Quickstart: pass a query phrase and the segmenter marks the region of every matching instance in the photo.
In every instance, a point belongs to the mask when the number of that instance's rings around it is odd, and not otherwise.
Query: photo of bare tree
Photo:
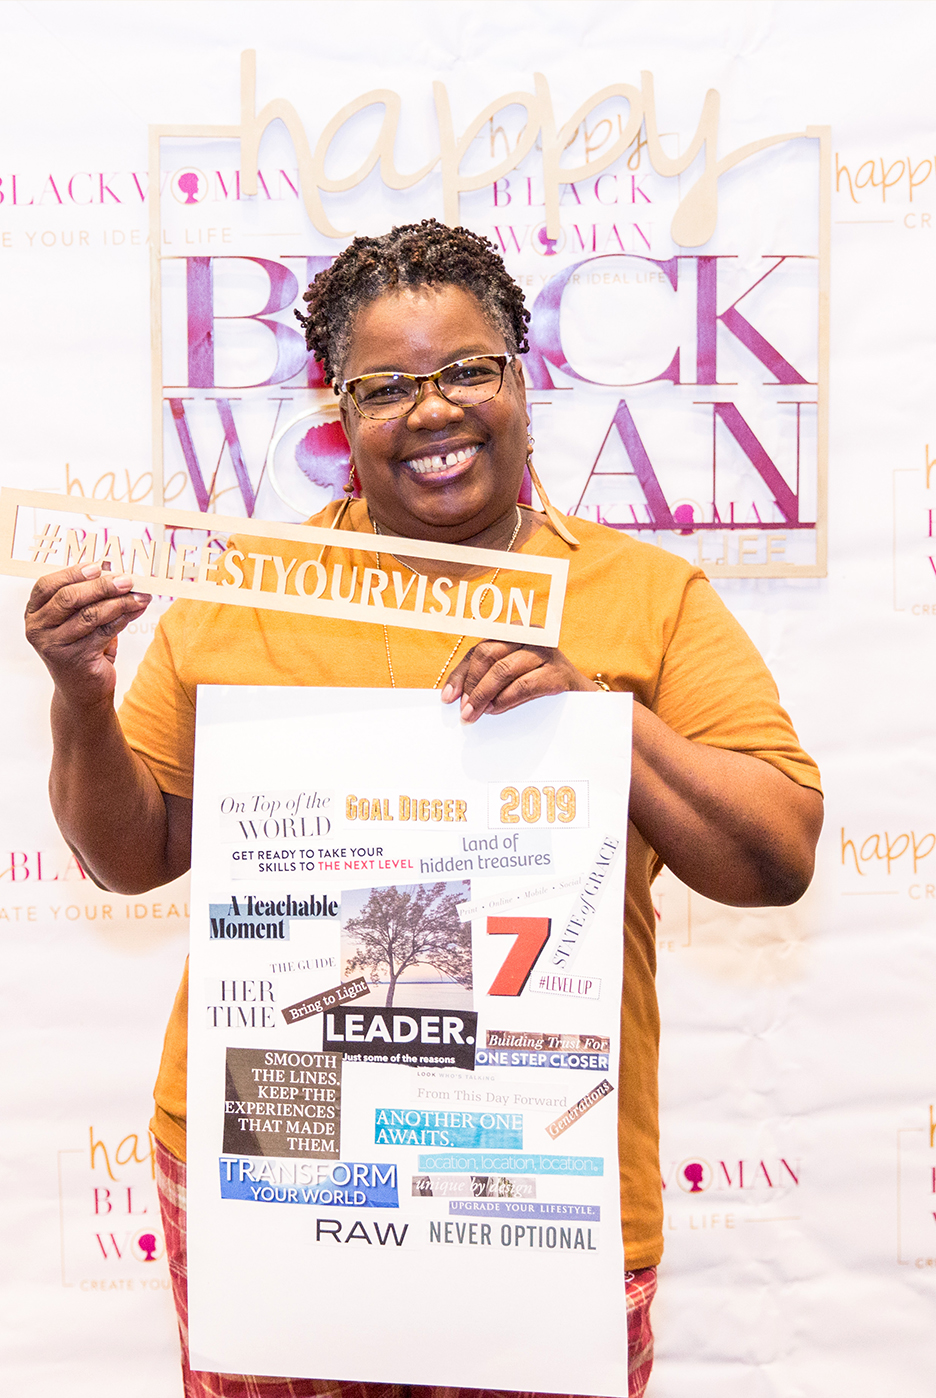
[[[414,1007],[473,1008],[471,936],[471,923],[460,923],[457,906],[470,898],[470,883],[465,880],[367,889],[343,892],[341,908],[341,953],[343,981],[363,974],[373,986],[372,992],[354,1003],[390,1006],[396,1003]]]

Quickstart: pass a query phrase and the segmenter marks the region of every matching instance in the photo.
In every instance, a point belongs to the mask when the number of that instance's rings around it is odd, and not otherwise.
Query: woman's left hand
[[[633,754],[629,817],[646,841],[685,884],[709,898],[733,906],[786,905],[798,900],[810,882],[816,843],[822,823],[822,797],[818,791],[802,786],[756,755],[713,747],[681,736],[639,702],[633,710]],[[474,647],[450,673],[441,696],[446,704],[461,699],[463,722],[473,722],[484,713],[502,713],[536,697],[573,690],[592,691],[600,688],[557,650],[485,640]]]
[[[502,713],[540,696],[557,694],[568,691],[594,691],[600,687],[578,670],[561,652],[555,649],[495,641],[484,641],[473,647],[450,673],[442,690],[442,699],[446,704],[461,700],[461,720],[472,723],[484,713]]]

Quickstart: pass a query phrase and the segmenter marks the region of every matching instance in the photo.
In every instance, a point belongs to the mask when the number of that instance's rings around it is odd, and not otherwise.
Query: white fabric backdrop
[[[766,532],[786,532],[786,561],[816,544],[786,530],[750,461],[719,439],[752,528],[751,575],[716,583],[767,658],[803,740],[823,768],[828,810],[814,887],[795,909],[736,913],[707,904],[665,876],[658,884],[666,1253],[655,1317],[659,1349],[652,1398],[875,1395],[886,1382],[907,1398],[929,1395],[936,1344],[936,1165],[931,1017],[936,869],[930,632],[936,612],[931,480],[936,146],[928,70],[936,28],[931,4],[589,3],[74,3],[0,6],[0,222],[2,483],[151,500],[148,125],[237,123],[240,53],[257,50],[258,107],[277,97],[292,101],[313,144],[336,111],[369,88],[390,88],[403,98],[397,167],[413,171],[438,148],[431,82],[445,82],[459,132],[488,101],[547,77],[559,123],[593,92],[653,72],[663,147],[686,150],[709,87],[721,92],[720,153],[773,134],[831,126],[831,359],[827,577],[757,577]],[[6,685],[0,871],[0,926],[4,942],[3,1385],[32,1397],[179,1393],[174,1328],[148,1153],[149,1093],[186,940],[184,883],[133,900],[100,893],[82,879],[57,833],[46,802],[48,680],[20,636],[26,586],[0,578]],[[719,309],[749,286],[764,256],[818,251],[816,140],[753,158],[721,182],[718,229],[704,247],[678,246],[670,239],[674,184],[625,154],[610,169],[620,180],[565,193],[555,253],[539,233],[536,149],[506,183],[462,198],[461,218],[508,245],[508,264],[535,298],[549,276],[596,251],[645,255],[738,255],[719,290]],[[691,524],[712,518],[697,424],[683,423],[700,391],[693,300],[670,303],[659,275],[640,305],[612,278],[650,263],[605,261],[600,295],[562,303],[563,350],[587,378],[624,383],[660,372],[678,341],[684,381],[620,391],[553,374],[556,393],[533,393],[538,462],[559,506],[572,506],[621,396],[626,397],[670,503],[692,502]],[[313,229],[282,179],[254,206],[220,194],[235,187],[236,144],[163,144],[164,255],[246,254],[282,260],[304,282],[301,254],[331,256],[345,244]],[[720,374],[791,483],[791,419],[763,405],[816,395],[784,383],[719,330]],[[814,379],[816,282],[805,271],[739,308]],[[377,232],[392,220],[443,214],[439,175],[392,195],[374,174],[349,193],[324,198],[339,227]],[[260,396],[288,398],[281,416],[320,405],[328,396],[296,385],[232,398],[255,485],[271,430]],[[208,387],[184,395],[200,462],[218,466],[218,491],[237,485]],[[186,383],[181,263],[164,264],[165,385]],[[230,383],[255,383],[273,368],[268,331],[226,342],[221,324],[218,355]],[[265,285],[217,266],[215,311],[231,316],[256,311]],[[517,107],[496,116],[465,162],[487,170],[521,128]],[[173,422],[167,415],[166,473],[182,507],[197,502]],[[618,522],[647,513],[630,476],[613,494],[585,497]],[[329,174],[355,169],[374,137],[375,117],[333,151]],[[260,150],[260,173],[296,172],[288,138],[272,128]],[[122,686],[143,652],[155,607],[120,649]],[[812,441],[804,410],[802,508],[808,519]],[[583,142],[625,105],[598,111],[567,158],[584,159]],[[182,168],[201,171],[193,214],[177,181]],[[665,533],[657,541],[695,557],[699,535]],[[265,484],[256,511],[293,517]],[[630,470],[612,433],[604,468]],[[718,558],[721,531],[703,538],[704,557]],[[253,379],[240,372],[254,354],[268,366]],[[698,283],[681,262],[680,297]]]

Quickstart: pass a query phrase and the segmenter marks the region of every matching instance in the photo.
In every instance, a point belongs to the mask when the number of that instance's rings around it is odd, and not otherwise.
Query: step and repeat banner
[[[795,908],[735,911],[708,903],[664,873],[656,884],[662,1040],[662,1167],[666,1247],[654,1317],[659,1344],[652,1398],[875,1395],[888,1380],[907,1398],[928,1395],[936,1348],[936,1060],[930,1031],[936,972],[936,766],[932,730],[936,425],[932,412],[936,143],[926,63],[936,31],[932,6],[895,3],[343,3],[45,3],[0,6],[0,305],[0,483],[18,490],[116,505],[296,524],[340,495],[349,463],[334,396],[307,355],[292,314],[307,284],[353,237],[432,215],[486,234],[524,289],[532,319],[525,366],[538,472],[559,508],[659,545],[703,567],[767,658],[803,740],[823,768],[827,812],[814,886]],[[0,931],[4,944],[3,1360],[5,1383],[31,1395],[176,1395],[182,1388],[147,1120],[161,1039],[188,943],[188,881],[132,898],[96,890],[59,837],[47,803],[49,679],[21,637],[27,580],[0,578],[5,713],[0,830]],[[119,687],[126,689],[167,598],[120,638]],[[64,513],[62,549],[93,549],[94,516]],[[51,558],[52,537],[26,539],[32,564]]]

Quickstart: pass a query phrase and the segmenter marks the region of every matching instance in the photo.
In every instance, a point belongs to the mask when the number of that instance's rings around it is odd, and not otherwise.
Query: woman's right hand
[[[116,684],[115,660],[119,632],[144,613],[152,597],[132,592],[132,574],[114,576],[95,563],[52,572],[36,582],[27,605],[25,617],[27,639],[44,661],[60,694],[73,704],[93,706],[111,700]]]

